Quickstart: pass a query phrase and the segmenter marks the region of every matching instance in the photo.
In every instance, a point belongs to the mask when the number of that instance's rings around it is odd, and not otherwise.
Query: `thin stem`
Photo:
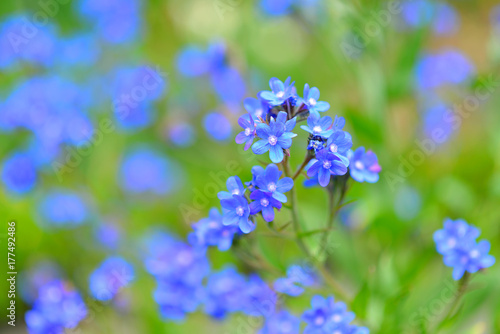
[[[294,186],[291,190],[291,203],[290,201],[291,209],[292,221],[295,231],[296,235],[300,235],[301,231],[300,223],[299,219],[297,203],[296,187]],[[291,175],[288,156],[285,156],[283,162],[282,161],[285,176],[288,177]],[[310,256],[310,253],[302,239],[297,237],[297,244],[305,254],[305,255]]]
[[[463,276],[460,280],[458,285],[457,292],[454,299],[452,304],[448,312],[443,319],[439,324],[437,328],[437,330],[441,329],[451,317],[455,314],[460,303],[468,287],[471,278],[471,274],[467,272],[465,272]]]
[[[294,180],[298,177],[307,164],[311,161],[312,157],[312,155],[308,153],[310,152],[308,151],[305,156],[304,160],[298,170],[297,170],[292,178]]]

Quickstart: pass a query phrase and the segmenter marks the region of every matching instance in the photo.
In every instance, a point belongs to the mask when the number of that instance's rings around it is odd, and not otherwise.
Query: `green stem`
[[[298,177],[307,164],[310,162],[313,157],[309,152],[308,150],[304,159],[304,160],[299,168],[295,173],[292,178],[294,180]]]
[[[463,276],[460,280],[458,285],[457,292],[454,299],[452,304],[449,310],[443,319],[439,324],[436,332],[442,328],[450,318],[454,316],[461,301],[468,287],[471,278],[471,274],[467,272],[465,272]]]

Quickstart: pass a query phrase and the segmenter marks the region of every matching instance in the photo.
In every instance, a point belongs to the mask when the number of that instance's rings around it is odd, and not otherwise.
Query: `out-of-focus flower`
[[[137,0],[122,1],[118,0],[79,0],[76,7],[79,13],[85,20],[89,22],[98,35],[106,41],[113,44],[120,44],[132,42],[137,39],[140,33],[141,21],[141,2]]]
[[[154,150],[145,147],[141,148],[137,148],[130,152],[124,157],[120,170],[119,179],[122,189],[130,193],[151,193],[157,195],[164,195],[169,193],[176,189],[182,180],[182,176],[176,165],[165,156]]]
[[[227,117],[220,113],[216,112],[208,113],[204,118],[203,124],[205,129],[210,136],[218,141],[222,141],[226,140],[231,136],[232,128],[231,124]]]
[[[91,66],[95,64],[100,54],[100,50],[94,36],[87,34],[79,34],[65,39],[61,39],[58,44],[58,53],[56,61],[57,65],[70,66]]]
[[[171,125],[167,130],[167,135],[170,141],[175,145],[181,147],[187,147],[193,144],[195,140],[195,131],[192,125],[186,122],[181,122]]]
[[[254,119],[256,119],[260,118],[265,119],[269,109],[269,106],[265,100],[258,98],[249,97],[244,100],[244,108],[252,115]]]
[[[42,226],[45,226],[59,228],[72,228],[85,223],[89,216],[89,210],[86,203],[78,193],[66,190],[59,189],[48,192],[40,202],[38,210]]]
[[[245,278],[232,267],[228,267],[220,271],[213,273],[209,276],[206,287],[206,299],[204,307],[204,312],[216,319],[223,319],[229,313],[236,312],[242,310],[246,301],[245,296],[246,282]]]
[[[350,176],[355,180],[359,182],[365,182],[373,183],[377,182],[379,178],[378,174],[381,170],[376,154],[369,150],[365,152],[365,147],[358,147],[350,159],[350,163],[349,168]]]
[[[287,310],[282,310],[275,313],[270,316],[266,317],[263,327],[257,334],[296,334],[300,333],[300,325],[301,319],[291,314]]]
[[[91,275],[89,279],[89,288],[92,295],[95,299],[102,301],[107,301],[113,299],[116,294],[124,287],[128,285],[133,281],[135,276],[133,266],[121,257],[111,257],[102,262],[101,264]]]
[[[117,224],[109,222],[104,222],[98,226],[95,230],[94,234],[97,241],[101,244],[107,248],[112,249],[117,249],[120,244],[122,240],[122,236],[123,232],[121,228]]]
[[[318,179],[319,183],[322,187],[326,187],[329,184],[331,175],[343,175],[347,173],[347,168],[342,160],[336,155],[330,152],[326,149],[321,149],[316,155],[316,159],[311,160],[312,164],[307,171],[307,176],[312,177],[318,174]]]
[[[39,289],[45,285],[62,277],[61,270],[57,264],[51,261],[44,260],[39,262],[38,262],[32,267],[20,273],[19,280],[19,289],[20,295],[25,302],[29,304],[33,304],[37,298]]]
[[[167,320],[179,322],[184,320],[187,314],[195,311],[204,299],[204,290],[201,283],[189,284],[180,278],[172,278],[170,279],[158,278],[157,283],[157,287],[153,294],[154,299],[159,306],[162,317]]]
[[[3,163],[1,173],[2,181],[8,190],[13,193],[20,195],[25,194],[33,189],[37,180],[37,173],[35,163],[29,154],[21,152],[16,152],[8,157]]]
[[[231,247],[234,236],[238,233],[239,229],[235,226],[225,226],[222,222],[222,216],[217,208],[212,208],[209,212],[209,216],[192,225],[194,231],[188,235],[188,239],[192,245],[205,247],[210,246],[217,246],[220,251],[226,251]]]
[[[290,295],[291,296],[296,296],[300,295],[306,290],[303,288],[317,284],[318,280],[318,276],[312,271],[312,268],[298,265],[293,265],[288,268],[287,272],[287,276],[282,278],[278,278],[274,283],[274,289],[278,292]]]
[[[249,276],[244,292],[245,292],[245,302],[242,311],[246,314],[253,316],[268,316],[274,313],[278,299],[277,295],[259,275],[254,273]]]
[[[257,131],[256,129],[257,136],[262,139],[252,145],[252,151],[256,154],[263,154],[269,151],[270,158],[273,163],[280,163],[284,157],[283,149],[289,149],[292,144],[292,139],[297,135],[291,132],[295,126],[296,119],[286,120],[287,117],[286,112],[280,112],[276,118],[277,119],[271,118],[270,124],[261,123],[257,125]]]
[[[490,247],[490,243],[486,240],[482,240],[476,243],[476,239],[481,232],[475,227],[462,220],[453,221],[447,218],[444,223],[444,229],[439,230],[434,233],[434,239],[438,252],[443,255],[443,260],[446,266],[453,267],[453,279],[458,280],[463,276],[465,272],[474,273],[482,269],[492,266],[495,262],[495,258],[488,254]]]
[[[282,16],[291,13],[292,7],[294,0],[259,0],[259,8],[266,14],[272,16]]]
[[[38,298],[34,304],[32,309],[25,314],[25,319],[29,333],[37,334],[54,333],[62,333],[67,329],[75,328],[81,320],[85,318],[87,314],[87,309],[79,293],[66,283],[60,280],[56,280],[46,284],[39,289]]]
[[[327,111],[330,107],[329,103],[322,101],[318,101],[320,94],[319,89],[315,87],[309,88],[309,84],[305,84],[303,96],[303,101],[306,105],[309,111],[310,115],[314,115],[316,117],[313,119],[319,119],[319,112],[323,112]],[[309,125],[309,119],[308,122]]]
[[[239,71],[234,68],[224,67],[212,73],[211,77],[211,81],[214,89],[216,93],[223,102],[231,106],[241,105],[240,104],[243,99],[245,95],[246,89],[245,83]]]
[[[413,0],[411,1],[405,1],[402,5],[402,17],[405,25],[413,29],[430,26],[433,32],[438,35],[447,35],[455,33],[457,31],[459,23],[459,16],[454,7],[446,3],[438,2],[434,2],[427,0]]]

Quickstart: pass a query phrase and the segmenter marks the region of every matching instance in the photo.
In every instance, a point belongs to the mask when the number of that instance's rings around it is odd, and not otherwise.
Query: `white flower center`
[[[249,136],[251,133],[251,129],[250,128],[246,128],[244,133],[245,133],[246,136]]]
[[[452,248],[455,247],[456,244],[456,240],[454,238],[450,238],[447,242],[448,247]]]
[[[177,259],[178,263],[182,265],[187,265],[191,263],[193,259],[191,252],[183,251],[178,254]]]
[[[309,98],[309,99],[308,101],[311,106],[315,106],[317,102],[314,98]]]
[[[276,184],[272,182],[268,185],[268,189],[270,192],[274,192],[276,189]]]
[[[365,168],[364,164],[360,161],[356,161],[355,164],[354,164],[357,169],[363,169]]]
[[[338,146],[335,144],[331,144],[330,147],[330,151],[333,153],[337,153],[338,149]]]
[[[470,255],[471,258],[475,258],[479,257],[480,253],[476,250],[472,250],[469,255]]]
[[[255,110],[255,114],[258,118],[259,117],[263,114],[263,109],[259,108],[260,109]]]
[[[337,323],[341,322],[342,320],[342,316],[338,314],[334,314],[336,315],[333,315],[332,320],[333,321]]]
[[[233,191],[232,189],[232,194],[235,195],[240,195],[240,193],[239,189],[234,189]]]
[[[272,146],[276,145],[278,140],[276,136],[272,135],[270,136],[269,136],[268,140],[269,144],[273,145]]]
[[[320,316],[316,317],[314,321],[315,325],[320,326],[318,325],[322,325],[325,321],[324,317]]]
[[[208,225],[209,225],[210,228],[216,228],[218,227],[218,223],[215,221],[210,221]]]
[[[323,164],[323,168],[328,169],[330,169],[332,164],[331,163],[331,162],[327,160],[328,161],[324,161]]]
[[[267,207],[269,205],[269,201],[265,198],[261,199],[260,203],[263,207]]]
[[[318,133],[322,131],[322,128],[318,125],[319,126],[314,126],[313,128],[313,132],[314,132]]]
[[[276,97],[281,98],[285,95],[285,92],[283,91],[279,91],[281,92],[276,93]]]
[[[235,211],[236,211],[236,214],[241,217],[242,215],[243,217],[244,211],[244,210],[242,206],[238,206]]]

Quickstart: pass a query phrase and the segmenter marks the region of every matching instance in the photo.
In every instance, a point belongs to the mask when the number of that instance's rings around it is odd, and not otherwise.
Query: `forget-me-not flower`
[[[330,152],[326,148],[319,151],[316,155],[316,159],[311,160],[312,164],[307,171],[307,176],[312,177],[318,174],[318,179],[319,183],[322,187],[326,187],[329,184],[331,175],[343,175],[347,173],[347,168],[342,160],[336,155]]]
[[[377,182],[379,178],[379,174],[378,174],[381,170],[376,154],[369,150],[365,152],[365,147],[359,147],[354,152],[350,158],[350,163],[349,168],[350,176],[355,180],[359,182],[365,182],[373,183]]]

